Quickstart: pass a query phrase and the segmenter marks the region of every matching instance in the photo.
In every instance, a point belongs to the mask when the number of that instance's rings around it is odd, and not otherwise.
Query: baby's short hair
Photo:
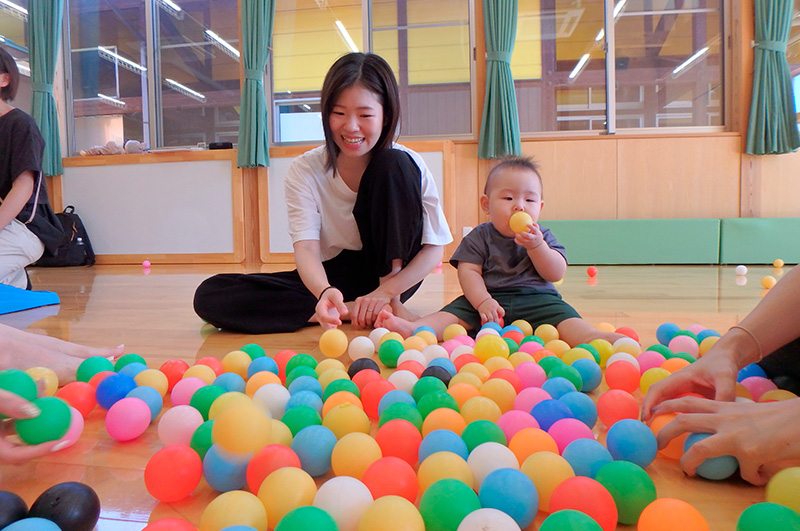
[[[543,185],[538,163],[532,157],[514,156],[504,156],[500,161],[488,174],[483,193],[488,196],[494,176],[505,169],[512,168],[531,170],[537,177],[541,188],[543,189]]]

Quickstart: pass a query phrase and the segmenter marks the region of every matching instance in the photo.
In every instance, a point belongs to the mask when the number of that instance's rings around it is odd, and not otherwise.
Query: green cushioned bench
[[[589,220],[541,220],[542,225],[552,230],[558,241],[566,247],[569,263],[573,265],[630,264],[719,264],[720,219],[696,219]]]
[[[721,220],[720,263],[725,264],[770,264],[776,259],[782,259],[788,264],[795,264],[800,262],[800,218],[730,218]]]

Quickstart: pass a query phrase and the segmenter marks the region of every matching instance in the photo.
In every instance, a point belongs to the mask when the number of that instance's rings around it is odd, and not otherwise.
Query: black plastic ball
[[[437,366],[429,366],[420,374],[420,379],[424,377],[429,376],[435,377],[439,379],[448,387],[450,381],[452,377],[449,371],[443,367]]]
[[[377,363],[373,359],[369,358],[360,358],[353,361],[348,368],[347,372],[351,379],[359,372],[366,369],[370,370],[374,370],[380,373],[380,369]]]
[[[76,482],[67,482],[53,486],[42,493],[31,506],[28,516],[51,520],[63,530],[78,531],[92,531],[97,523],[100,513],[100,499],[92,488],[82,483]]]
[[[0,491],[0,530],[13,523],[26,517],[28,513],[28,507],[25,501],[18,495],[12,492],[6,491]]]

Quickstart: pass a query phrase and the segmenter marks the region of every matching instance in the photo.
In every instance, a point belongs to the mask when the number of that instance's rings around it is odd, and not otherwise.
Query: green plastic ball
[[[431,376],[424,376],[414,383],[411,394],[416,403],[420,403],[422,398],[429,393],[436,392],[446,392],[448,387],[438,378]]]
[[[688,330],[680,330],[673,335],[672,339],[673,339],[678,336],[685,335],[692,338],[693,339],[699,344],[699,342],[698,338],[696,334]]]
[[[315,358],[314,358],[308,354],[297,354],[289,359],[287,363],[286,362],[285,372],[287,376],[292,373],[293,370],[299,367],[307,367],[315,370],[318,363]]]
[[[466,426],[460,435],[466,444],[469,452],[481,444],[488,442],[495,442],[507,446],[508,442],[504,432],[496,423],[486,420],[475,420],[466,425]]]
[[[92,377],[98,373],[106,371],[114,371],[114,364],[108,359],[101,357],[90,357],[81,362],[76,372],[76,380],[84,382],[88,382]]]
[[[323,392],[322,400],[325,401],[333,394],[340,391],[346,391],[351,393],[360,398],[361,391],[354,382],[350,380],[342,378],[333,381],[328,384]]]
[[[240,348],[239,350],[243,351],[249,355],[252,361],[253,360],[259,357],[264,357],[266,354],[264,348],[257,344],[253,343],[249,343]]]
[[[602,466],[596,475],[595,480],[602,484],[612,496],[617,506],[618,516],[618,521],[623,524],[630,525],[636,524],[642,511],[657,498],[656,488],[653,481],[644,469],[634,463],[626,461],[613,461]]]
[[[285,412],[281,420],[290,430],[293,437],[301,430],[306,427],[312,425],[322,425],[322,418],[316,410],[308,406],[295,406]]]
[[[602,531],[601,527],[593,518],[582,512],[570,509],[563,509],[555,512],[551,514],[544,520],[539,528],[539,531],[562,531],[566,530],[575,531]]]
[[[555,365],[547,374],[548,378],[563,377],[572,383],[578,391],[583,388],[583,380],[578,370],[571,366],[562,364],[563,365]]]
[[[472,488],[461,481],[447,478],[437,481],[430,485],[421,496],[419,510],[425,524],[426,531],[455,531],[461,522],[468,514],[481,508],[479,497]]]
[[[592,355],[595,360],[595,362],[599,364],[601,360],[600,354],[596,347],[587,343],[580,344],[575,348],[582,348],[588,351]]]
[[[201,459],[202,460],[212,445],[213,444],[212,433],[214,420],[207,420],[196,429],[190,440],[190,447],[197,452]]]
[[[394,339],[388,339],[379,346],[378,353],[379,360],[388,368],[393,368],[397,367],[399,357],[405,350],[403,343]]]
[[[423,418],[419,410],[413,405],[403,402],[395,402],[384,409],[379,418],[379,427],[391,420],[400,419],[407,420],[416,426],[420,431],[422,430]]]
[[[538,343],[543,346],[545,344],[544,340],[539,337],[534,335],[530,335],[523,338],[520,342],[520,346],[525,343],[529,341],[534,341]]]
[[[513,339],[509,338],[502,338],[507,345],[509,350],[509,354],[513,354],[519,350],[519,344],[516,343]]]
[[[549,373],[554,367],[565,364],[561,359],[555,356],[546,356],[541,359],[538,363],[549,377]]]
[[[661,354],[666,358],[672,357],[674,354],[671,349],[664,345],[658,344],[654,344],[649,347],[645,350],[653,351],[657,352]]]
[[[789,508],[783,505],[767,502],[763,502],[752,505],[744,510],[737,521],[736,527],[736,531],[773,531],[796,530],[800,529],[800,514]]]
[[[433,411],[440,408],[448,408],[453,410],[459,412],[458,404],[454,397],[446,392],[442,391],[436,391],[428,393],[423,396],[417,405],[417,407],[424,420]]]
[[[324,510],[314,506],[302,506],[294,509],[285,514],[274,528],[274,531],[306,531],[310,530],[319,531],[339,531],[335,520]]]
[[[34,445],[60,439],[66,434],[71,422],[71,412],[67,403],[62,399],[55,397],[44,397],[31,401],[42,412],[35,418],[16,420],[15,427],[18,435],[27,444]]]
[[[30,375],[22,371],[14,369],[10,369],[0,371],[0,388],[11,393],[18,395],[28,401],[34,401],[37,397],[38,391],[36,383]],[[7,415],[0,414],[0,418],[7,418]]]
[[[664,357],[667,359],[676,358],[680,358],[685,360],[691,363],[695,362],[697,360],[691,354],[680,352],[676,352],[678,353],[673,353],[667,356]]]
[[[137,362],[145,365],[146,367],[147,364],[144,358],[137,354],[133,353],[129,353],[120,357],[116,362],[113,369],[114,371],[119,372],[122,368],[131,363]]]
[[[310,367],[306,365],[301,365],[287,372],[285,384],[286,388],[288,389],[292,382],[296,379],[301,376],[310,376],[315,379],[318,379],[318,376],[314,368]]]
[[[226,393],[226,390],[220,386],[216,385],[207,385],[202,387],[201,387],[191,396],[189,405],[193,407],[199,411],[205,421],[209,420],[209,415],[210,407],[217,398]]]

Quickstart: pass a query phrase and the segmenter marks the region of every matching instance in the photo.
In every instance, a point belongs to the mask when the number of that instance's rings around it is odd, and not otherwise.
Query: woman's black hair
[[[383,109],[384,122],[380,137],[373,149],[380,150],[390,147],[397,131],[400,118],[399,98],[397,82],[391,68],[385,60],[377,55],[369,53],[350,53],[339,58],[330,68],[325,78],[321,93],[322,121],[328,158],[327,167],[332,170],[336,170],[336,160],[340,150],[334,140],[330,125],[330,116],[342,92],[346,89],[359,84],[377,95]]]
[[[5,101],[8,102],[12,101],[16,95],[19,82],[19,71],[15,59],[4,49],[0,46],[0,74],[8,74],[10,79],[9,83],[7,86],[0,88],[0,98]]]

